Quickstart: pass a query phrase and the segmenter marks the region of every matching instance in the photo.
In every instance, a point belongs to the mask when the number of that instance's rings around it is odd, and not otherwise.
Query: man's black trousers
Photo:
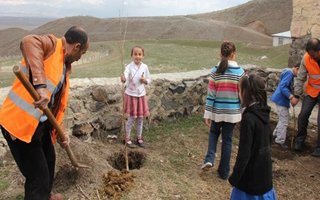
[[[1,129],[3,134],[8,144],[12,154],[16,162],[19,169],[26,179],[25,184],[25,200],[45,200],[49,199],[53,183],[55,164],[56,157],[54,147],[52,143],[49,129],[47,123],[39,123],[31,142],[29,143],[24,142],[18,139],[12,140],[8,132],[2,126]]]

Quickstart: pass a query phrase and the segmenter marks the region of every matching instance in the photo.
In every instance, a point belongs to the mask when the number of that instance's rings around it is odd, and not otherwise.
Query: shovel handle
[[[295,112],[295,108],[293,106],[292,108],[293,116],[292,114],[293,120],[292,118],[294,126],[294,131],[292,132],[291,139],[291,143],[290,145],[292,146],[290,146],[292,150],[294,148],[294,144],[295,136],[294,132],[298,131],[296,130],[297,128],[297,121]]]
[[[20,67],[17,65],[16,64],[13,68],[13,72],[23,85],[35,101],[39,100],[40,98],[40,96],[26,77],[22,72]],[[46,108],[42,110],[47,117],[52,126],[55,128],[58,134],[58,137],[64,141],[66,138],[64,132],[56,120],[49,108]],[[84,167],[88,167],[88,166],[78,163],[69,145],[68,144],[65,148],[65,149],[70,160],[73,166],[82,168]]]

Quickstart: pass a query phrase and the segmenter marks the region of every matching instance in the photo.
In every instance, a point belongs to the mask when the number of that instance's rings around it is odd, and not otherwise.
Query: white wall
[[[292,43],[292,39],[287,37],[283,37],[273,36],[273,46],[279,46],[287,44],[291,44]]]

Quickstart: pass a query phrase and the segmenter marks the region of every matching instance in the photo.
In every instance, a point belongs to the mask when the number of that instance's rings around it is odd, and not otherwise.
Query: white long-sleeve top
[[[128,95],[138,97],[144,96],[146,95],[145,84],[141,83],[140,80],[142,76],[143,75],[147,82],[147,85],[150,85],[151,82],[150,73],[147,65],[141,62],[140,66],[136,65],[133,61],[125,67],[124,75],[126,79],[126,88],[125,93]]]

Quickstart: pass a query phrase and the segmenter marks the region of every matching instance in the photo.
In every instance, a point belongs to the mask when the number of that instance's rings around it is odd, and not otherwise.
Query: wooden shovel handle
[[[40,98],[40,96],[26,77],[22,72],[19,66],[15,65],[13,68],[13,72],[23,85],[35,101],[38,101]],[[66,138],[64,132],[56,120],[49,108],[46,108],[42,110],[47,117],[49,121],[56,130],[58,134],[58,137],[64,141]],[[82,168],[87,167],[86,165],[78,163],[69,145],[65,148],[65,149],[71,162],[71,163],[73,166]]]

